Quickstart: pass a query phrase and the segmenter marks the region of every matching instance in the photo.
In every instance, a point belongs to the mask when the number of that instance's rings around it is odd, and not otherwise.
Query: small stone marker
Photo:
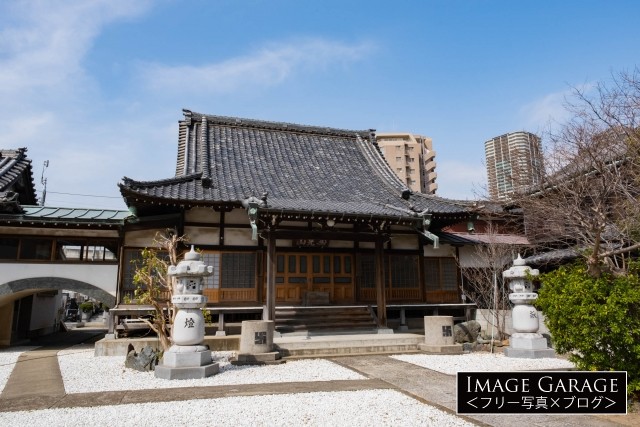
[[[235,365],[250,365],[273,364],[283,363],[279,351],[274,351],[273,338],[275,326],[273,321],[256,320],[242,321],[239,353],[236,359],[231,359],[231,363]]]
[[[425,344],[418,344],[418,348],[424,352],[433,353],[456,354],[462,353],[462,345],[454,343],[453,330],[453,316],[424,316],[425,340]]]

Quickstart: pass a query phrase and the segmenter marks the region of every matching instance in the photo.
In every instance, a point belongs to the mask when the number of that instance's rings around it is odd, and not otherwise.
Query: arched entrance
[[[56,277],[36,277],[14,280],[0,285],[0,345],[10,345],[21,340],[26,339],[35,334],[54,332],[59,327],[61,297],[58,291],[66,290],[80,293],[101,302],[110,307],[115,306],[115,296],[96,286],[85,282],[72,279]]]

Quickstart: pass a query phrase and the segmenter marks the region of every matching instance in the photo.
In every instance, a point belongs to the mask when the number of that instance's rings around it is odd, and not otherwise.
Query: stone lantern
[[[169,266],[168,275],[174,278],[172,302],[178,310],[173,323],[171,331],[173,346],[164,353],[161,363],[155,367],[155,377],[170,379],[192,379],[208,377],[218,372],[219,368],[218,363],[212,363],[211,350],[204,344],[205,328],[204,316],[201,309],[206,306],[207,298],[202,294],[204,286],[204,277],[212,275],[213,266],[206,266],[192,246],[191,251],[186,254],[183,261],[179,262],[177,266]]]
[[[538,276],[540,272],[526,265],[523,259],[518,255],[511,268],[503,272],[503,278],[509,281],[510,294],[509,299],[514,305],[512,311],[512,321],[513,333],[510,339],[510,345],[504,352],[506,357],[535,358],[556,357],[553,349],[547,347],[547,340],[539,332],[539,321],[537,309],[532,305],[538,296],[533,290],[532,282],[527,278]]]

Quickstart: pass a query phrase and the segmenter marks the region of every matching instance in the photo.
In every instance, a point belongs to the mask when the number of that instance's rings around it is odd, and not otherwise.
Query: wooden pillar
[[[275,293],[276,269],[276,240],[272,233],[268,233],[267,242],[267,275],[266,298],[266,307],[265,320],[275,321],[275,305],[276,297]]]
[[[386,296],[384,274],[384,269],[383,267],[384,263],[383,236],[381,235],[376,238],[375,245],[375,276],[376,284],[377,306],[378,327],[385,328],[387,327]]]

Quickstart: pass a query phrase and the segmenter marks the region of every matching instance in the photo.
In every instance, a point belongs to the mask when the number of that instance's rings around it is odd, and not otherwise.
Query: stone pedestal
[[[168,351],[164,353],[161,364],[155,366],[155,377],[166,379],[194,379],[205,378],[219,372],[219,367],[218,363],[212,363],[211,351],[204,345],[190,346],[174,345]]]
[[[421,351],[432,353],[449,354],[462,354],[462,345],[454,343],[453,332],[453,316],[424,316],[425,344],[419,344],[418,347]]]
[[[237,358],[230,360],[233,365],[239,365],[274,364],[283,362],[279,352],[274,351],[273,338],[275,326],[273,321],[261,320],[242,321],[239,353]]]
[[[504,349],[504,353],[506,357],[523,358],[551,358],[555,357],[555,352],[552,348],[548,348],[546,338],[537,333],[514,333],[510,339],[510,346]]]

